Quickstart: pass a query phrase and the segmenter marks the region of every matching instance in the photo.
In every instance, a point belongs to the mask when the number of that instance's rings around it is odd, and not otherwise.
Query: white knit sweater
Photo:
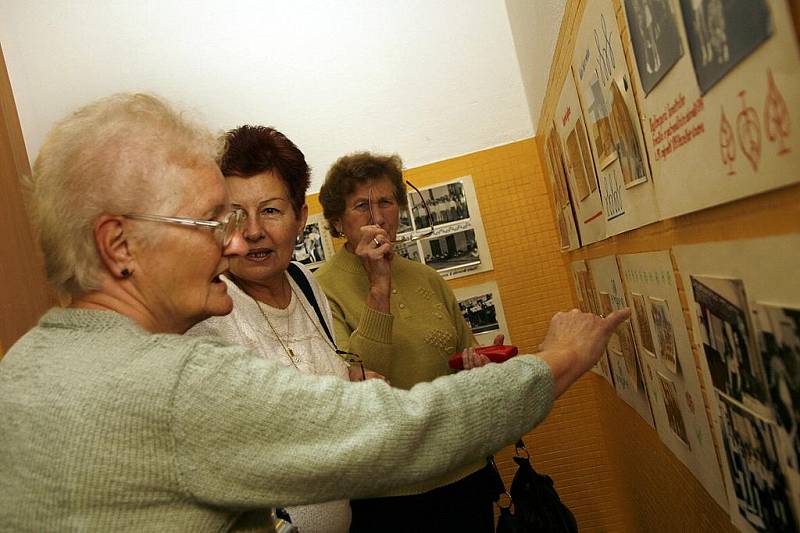
[[[348,380],[348,367],[334,352],[330,341],[326,337],[315,311],[295,282],[286,274],[287,279],[292,287],[292,298],[286,309],[280,309],[258,303],[230,280],[223,277],[234,304],[233,312],[225,316],[209,318],[192,328],[187,334],[217,336],[227,341],[247,347],[265,358],[307,374],[318,375],[334,375]],[[349,529],[351,513],[348,499],[329,502],[287,508],[293,523],[304,533],[346,533]],[[307,269],[300,267],[310,284],[330,331],[333,331],[331,315],[327,300],[317,282]],[[286,349],[290,349],[293,355],[286,354]]]

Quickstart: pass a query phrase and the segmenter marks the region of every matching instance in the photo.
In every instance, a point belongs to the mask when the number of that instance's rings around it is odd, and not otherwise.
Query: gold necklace
[[[295,362],[296,355],[291,348],[287,346],[271,322],[267,314],[261,306],[261,303],[252,296],[251,297],[271,330],[279,342],[289,360],[294,367],[299,370],[299,368],[296,361]],[[292,294],[296,297],[293,290],[292,289]],[[287,335],[288,333],[288,326],[287,328]],[[289,284],[291,290],[291,284]]]
[[[366,380],[365,369],[361,357],[354,353],[338,349],[335,344],[332,343],[331,339],[320,330],[320,327],[317,323],[311,316],[304,304],[302,299],[298,297],[291,283],[289,285],[293,295],[297,302],[303,310],[309,321],[313,324],[318,335],[331,349],[337,356],[345,362],[348,367],[350,367],[354,364],[358,364],[360,368],[362,376],[362,380]]]
[[[358,364],[361,370],[362,379],[366,380],[365,370],[363,364],[363,360],[356,354],[338,349],[331,341],[320,329],[320,327],[307,310],[302,299],[298,297],[291,282],[289,282],[289,287],[293,297],[296,301],[296,305],[299,305],[308,319],[314,327],[318,335],[323,341],[339,357],[344,360],[348,367],[354,364]],[[254,302],[270,328],[282,347],[289,360],[296,369],[300,370],[295,360],[296,356],[292,349],[286,345],[269,319],[267,314],[263,309],[260,302],[248,294]]]

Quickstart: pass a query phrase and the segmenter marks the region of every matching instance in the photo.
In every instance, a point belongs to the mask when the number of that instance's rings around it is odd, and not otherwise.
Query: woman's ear
[[[129,243],[124,231],[123,218],[119,216],[109,215],[103,215],[95,221],[94,231],[95,243],[101,261],[111,276],[116,279],[128,278],[133,274],[135,262],[129,248]]]
[[[306,225],[308,217],[308,208],[307,204],[303,204],[298,215],[298,236],[302,237],[304,229]]]

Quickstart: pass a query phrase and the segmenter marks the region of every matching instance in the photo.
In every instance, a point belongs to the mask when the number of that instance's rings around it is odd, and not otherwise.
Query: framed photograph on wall
[[[800,439],[798,435],[800,425],[800,307],[791,307],[760,302],[754,306],[753,313],[759,348],[764,367],[767,371],[769,391],[775,420],[779,429],[783,434],[791,459],[788,463],[792,468],[792,475],[800,481]]]
[[[744,531],[798,531],[798,521],[792,504],[793,498],[786,476],[787,471],[785,449],[781,444],[774,423],[759,416],[744,407],[737,401],[718,391],[717,393],[724,448],[724,457],[734,489],[730,496],[733,512],[732,516],[734,524]]]
[[[329,232],[324,228],[325,220],[323,216],[320,212],[319,214],[309,215],[302,237],[296,244],[292,256],[292,260],[300,262],[313,271],[320,266],[334,254],[334,248],[332,240]]]
[[[430,235],[422,239],[398,244],[395,249],[401,256],[430,266],[446,278],[453,278],[491,270],[493,267],[471,176],[465,176],[448,182],[436,184],[420,189],[420,194],[412,190],[408,192],[408,202],[409,210],[407,230],[397,235],[398,240],[434,228]]]
[[[481,345],[491,345],[496,335],[501,334],[505,336],[504,344],[512,344],[504,312],[502,301],[499,290],[495,281],[455,289],[454,293],[458,301],[461,312],[471,329],[473,334]]]
[[[749,318],[749,309],[743,280],[708,276],[691,275],[691,287],[695,304],[694,310],[699,326],[698,333],[710,372],[713,385],[717,390],[763,416],[769,416],[769,404],[767,382],[762,362],[757,354]]]

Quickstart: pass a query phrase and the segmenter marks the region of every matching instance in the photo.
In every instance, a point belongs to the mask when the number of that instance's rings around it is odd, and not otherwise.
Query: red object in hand
[[[516,346],[512,345],[493,345],[489,346],[476,347],[474,351],[478,354],[486,355],[491,362],[500,363],[505,361],[518,354],[518,350]],[[463,369],[463,363],[462,352],[456,352],[449,359],[449,364],[450,368],[459,370]]]

